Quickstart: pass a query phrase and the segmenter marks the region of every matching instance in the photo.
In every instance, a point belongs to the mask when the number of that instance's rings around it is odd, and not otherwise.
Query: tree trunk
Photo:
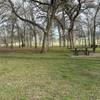
[[[23,38],[23,47],[27,46],[26,45],[26,27],[24,27],[24,31]]]
[[[46,52],[49,50],[50,36],[50,31],[52,23],[53,13],[54,15],[53,11],[54,13],[53,8],[52,6],[48,8],[47,21],[46,32],[44,32],[44,34],[42,46],[41,53]]]
[[[17,31],[18,37],[19,49],[21,46],[20,36],[19,27],[17,27]]]
[[[59,47],[61,47],[61,35],[60,26],[58,24],[58,28],[59,38]]]
[[[34,32],[35,44],[35,48],[37,48],[37,33]]]
[[[74,39],[73,41],[74,37],[73,34],[73,30],[69,30],[68,32],[68,36],[69,40],[68,38],[69,46],[70,48],[74,48]]]
[[[32,46],[32,38],[33,38],[31,33],[30,32],[29,39],[29,43],[30,49]]]
[[[7,49],[8,46],[7,37],[4,37],[4,43]]]
[[[66,46],[65,39],[65,18],[64,14],[65,16],[64,11],[62,11],[62,20],[63,26],[62,30],[63,38],[62,36],[63,42],[63,46],[65,47]]]
[[[96,27],[96,16],[94,19],[94,25],[93,38],[93,51],[95,54],[96,47],[95,49],[96,42],[95,44],[95,39]]]
[[[14,39],[14,24],[12,23],[11,35],[11,49],[13,49],[13,45]]]
[[[23,34],[21,34],[21,46],[22,48],[25,47],[24,38]]]
[[[100,8],[99,5],[100,7],[100,3],[96,10],[96,12],[94,18],[94,25],[93,38],[93,51],[95,54],[96,46],[95,47],[96,43],[95,44],[96,40],[95,42],[96,38],[95,40],[96,36],[95,38],[96,30],[96,19],[98,12]]]
[[[70,48],[74,48],[74,38],[73,31],[74,25],[74,21],[70,21],[70,25],[68,30],[68,34],[69,46]]]
[[[47,51],[47,44],[46,46],[47,40],[47,34],[44,34],[42,45],[41,53],[46,53]]]
[[[67,46],[66,45],[65,36],[65,30],[64,29],[62,30],[63,34],[63,47]]]

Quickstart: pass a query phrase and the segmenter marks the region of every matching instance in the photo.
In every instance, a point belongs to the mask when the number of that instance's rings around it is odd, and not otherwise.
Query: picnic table
[[[73,51],[74,55],[78,56],[76,55],[83,55],[81,54],[85,55],[89,55],[90,53],[89,49],[87,48],[75,48]]]
[[[70,52],[71,50],[74,54],[74,55],[78,56],[79,55],[90,55],[91,52],[93,52],[93,47],[97,48],[97,45],[93,46],[92,44],[91,46],[83,47],[77,47],[73,49],[70,49]],[[92,50],[91,51],[91,49],[92,49]]]

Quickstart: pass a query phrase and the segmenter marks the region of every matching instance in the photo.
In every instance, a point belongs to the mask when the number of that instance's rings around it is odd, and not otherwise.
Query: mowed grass
[[[77,58],[72,58],[68,56],[68,51],[66,54],[66,49],[64,48],[58,49],[60,48],[53,48],[49,53],[43,54],[36,54],[32,52],[19,53],[13,52],[0,53],[0,100],[100,100],[100,58]]]

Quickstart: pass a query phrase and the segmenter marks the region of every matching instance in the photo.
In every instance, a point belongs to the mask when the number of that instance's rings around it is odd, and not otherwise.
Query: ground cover
[[[43,54],[36,54],[32,52],[27,52],[22,53],[16,52],[9,52],[3,53],[5,52],[0,53],[0,100],[100,100],[100,59],[99,57],[87,58],[83,57],[79,58],[71,58],[66,50],[66,49],[53,48],[49,53]]]

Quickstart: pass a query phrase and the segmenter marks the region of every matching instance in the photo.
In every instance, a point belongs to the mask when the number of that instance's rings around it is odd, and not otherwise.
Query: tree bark
[[[59,47],[61,47],[61,35],[60,26],[58,24],[58,28],[59,38]]]
[[[47,52],[47,48],[46,44],[47,40],[46,42],[47,38],[47,34],[44,34],[43,39],[41,51],[41,53],[46,53]]]
[[[96,46],[96,42],[95,44],[96,40],[96,36],[95,38],[96,30],[96,19],[99,9],[100,3],[96,10],[96,12],[94,18],[94,25],[93,38],[93,51],[95,54]]]
[[[37,45],[37,33],[34,32],[35,44],[35,48],[39,47]]]
[[[70,25],[68,31],[68,41],[69,39],[68,43],[69,41],[69,46],[70,48],[74,48],[74,36],[73,31],[74,25],[74,21],[70,21]]]
[[[13,49],[14,39],[14,23],[12,21],[12,25],[11,34],[11,49]]]

